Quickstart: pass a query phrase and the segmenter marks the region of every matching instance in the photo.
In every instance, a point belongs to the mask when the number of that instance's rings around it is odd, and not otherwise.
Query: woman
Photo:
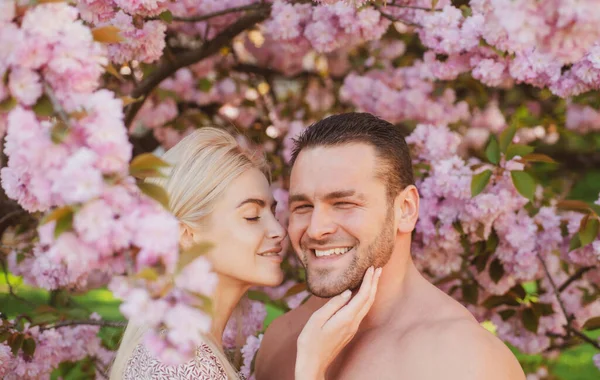
[[[111,371],[110,380],[121,379],[130,380],[142,378],[187,379],[238,379],[239,375],[227,359],[222,348],[222,337],[226,324],[243,295],[253,286],[277,286],[282,282],[283,273],[280,267],[283,252],[281,244],[287,233],[274,216],[274,201],[269,189],[265,162],[245,153],[233,137],[224,131],[213,128],[202,128],[186,137],[163,156],[171,165],[166,177],[155,181],[165,188],[170,198],[170,210],[180,222],[180,242],[183,248],[202,242],[210,241],[214,245],[207,255],[219,280],[214,296],[214,312],[210,333],[204,337],[205,344],[198,347],[195,359],[181,366],[166,366],[151,356],[140,342],[146,328],[129,323]],[[298,379],[323,379],[328,365],[355,333],[345,321],[355,318],[362,319],[372,304],[380,270],[369,269],[360,290],[350,301],[350,290],[333,298],[316,313],[306,326],[299,340],[296,370]]]

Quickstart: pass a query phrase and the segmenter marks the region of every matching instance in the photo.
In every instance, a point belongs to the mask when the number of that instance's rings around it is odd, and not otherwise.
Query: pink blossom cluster
[[[251,379],[252,364],[257,353],[262,341],[263,335],[262,333],[257,337],[252,335],[247,338],[246,343],[241,350],[243,362],[239,372],[247,379]]]
[[[434,96],[434,87],[430,67],[421,61],[413,66],[395,69],[391,73],[385,70],[373,70],[364,75],[352,73],[345,77],[343,85],[340,90],[340,97],[356,106],[360,110],[375,114],[393,123],[405,120],[413,120],[418,122],[448,124],[466,120],[470,117],[468,104],[462,100],[457,102],[455,92],[451,89],[446,89],[441,96]]]
[[[166,0],[82,0],[77,3],[82,19],[98,27],[112,26],[118,28],[119,35],[122,41],[108,44],[108,53],[111,61],[117,63],[123,63],[133,60],[149,63],[153,62],[160,58],[165,45],[165,38],[166,26],[162,21],[154,20],[139,21],[134,25],[133,16],[155,16],[166,10],[170,2]]]
[[[64,3],[56,3],[42,4],[29,9],[21,19],[20,25],[12,20],[15,15],[15,1],[8,1],[3,5],[8,16],[0,21],[0,76],[8,75],[8,89],[0,85],[0,101],[11,95],[19,103],[25,106],[33,106],[43,94],[45,86],[50,86],[56,95],[68,108],[74,106],[78,97],[94,90],[99,84],[100,75],[105,71],[102,66],[108,63],[105,48],[94,40],[91,31],[78,18],[77,9]]]
[[[217,276],[213,271],[209,261],[203,257],[198,257],[176,274],[173,281],[167,276],[159,277],[155,280],[146,280],[138,275],[126,277],[122,276],[114,276],[108,288],[118,297],[124,300],[120,307],[121,312],[133,323],[150,328],[144,337],[144,343],[150,352],[162,362],[172,365],[184,363],[192,358],[198,345],[203,341],[203,335],[210,331],[211,317],[207,311],[209,306],[206,301],[213,293],[217,283]]]
[[[417,166],[422,170],[417,183],[421,195],[420,214],[412,249],[414,258],[418,267],[438,279],[462,273],[465,264],[482,290],[479,291],[478,303],[493,295],[503,295],[516,284],[538,279],[545,290],[539,301],[551,305],[555,313],[541,318],[538,333],[526,330],[518,318],[503,320],[496,309],[492,312],[480,306],[468,305],[472,312],[481,320],[490,319],[497,326],[499,337],[528,353],[540,353],[551,345],[547,333],[564,335],[565,318],[547,275],[557,284],[564,283],[570,275],[560,264],[565,262],[574,268],[586,266],[597,266],[600,261],[600,236],[583,248],[569,251],[569,242],[579,231],[583,214],[572,212],[560,212],[555,206],[541,206],[541,193],[537,192],[533,204],[536,209],[532,215],[523,208],[530,201],[519,194],[512,183],[510,173],[525,169],[518,156],[508,161],[503,158],[498,168],[472,158],[467,160],[460,157],[461,136],[446,127],[420,124],[407,139]],[[598,303],[583,303],[585,292],[592,292],[600,279],[595,270],[577,281],[559,295],[569,314],[574,316],[574,324],[580,328],[589,319],[600,314]],[[479,270],[473,262],[464,262],[463,254],[473,257],[473,250],[487,245],[491,238],[497,242],[485,266]],[[479,195],[471,197],[471,183],[474,175],[486,169],[493,171],[490,182]],[[492,279],[490,267],[493,260],[498,260],[503,270],[502,278]],[[490,118],[500,128],[502,123],[491,107]],[[456,290],[456,281],[442,286],[448,292]],[[566,225],[566,236],[562,230],[562,225]],[[485,126],[489,124],[485,119],[481,119]]]
[[[306,42],[300,40],[308,41],[313,48],[320,52],[330,52],[338,48],[380,38],[385,32],[390,24],[390,21],[382,17],[380,13],[372,7],[368,7],[358,10],[343,2],[313,6],[309,4],[292,4],[281,1],[274,1],[272,9],[271,18],[264,23],[264,32],[275,40],[295,45],[306,46]]]
[[[244,298],[237,307],[238,308],[228,322],[224,331],[222,339],[224,348],[229,349],[233,349],[238,348],[244,344],[250,337],[254,336],[263,330],[264,325],[264,321],[267,315],[265,304],[261,302],[251,300]]]
[[[225,0],[221,1],[213,0],[181,0],[170,2],[168,6],[169,9],[175,17],[187,18],[193,16],[205,16],[219,12],[226,11],[230,9],[256,5],[258,2],[251,0]],[[202,21],[194,22],[183,21],[174,23],[172,29],[188,34],[195,35],[199,35],[205,39],[210,39],[241,17],[242,11],[231,12]]]
[[[94,357],[102,352],[101,342],[98,336],[99,326],[82,325],[78,326],[69,326],[42,330],[39,326],[30,327],[28,324],[23,332],[35,340],[36,348],[33,357],[29,359],[24,358],[22,350],[15,358],[7,345],[0,343],[0,376],[7,380],[33,380],[50,377],[50,373],[59,366],[60,362],[71,361],[77,361],[89,356]],[[97,314],[92,314],[91,319],[96,320],[100,319]]]
[[[600,112],[589,106],[572,103],[567,106],[565,125],[568,129],[583,133],[598,131],[600,131]]]

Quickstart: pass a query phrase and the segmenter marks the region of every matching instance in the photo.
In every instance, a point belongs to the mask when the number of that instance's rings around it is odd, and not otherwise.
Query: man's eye
[[[296,207],[292,210],[295,212],[300,211],[300,212],[305,211],[312,208],[312,205],[301,205]]]
[[[337,202],[333,205],[337,206],[348,207],[355,205],[353,203],[347,202]]]

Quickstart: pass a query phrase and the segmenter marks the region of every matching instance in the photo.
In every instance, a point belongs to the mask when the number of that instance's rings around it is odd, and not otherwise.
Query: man
[[[464,307],[430,283],[419,273],[412,261],[410,252],[411,236],[419,214],[419,194],[413,183],[412,167],[407,145],[400,131],[391,124],[366,113],[348,113],[329,117],[310,126],[297,140],[292,159],[289,205],[290,209],[289,234],[292,245],[306,269],[308,287],[313,296],[304,304],[274,321],[266,332],[256,363],[256,380],[293,380],[297,338],[309,317],[330,298],[348,289],[357,289],[368,266],[383,267],[375,300],[354,337],[327,369],[327,379],[480,380],[520,380],[526,378],[516,359],[502,342],[482,327]]]

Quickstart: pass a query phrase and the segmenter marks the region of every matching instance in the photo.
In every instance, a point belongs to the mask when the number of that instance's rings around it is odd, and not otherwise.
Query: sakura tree
[[[4,0],[0,5],[0,129],[2,139],[0,215],[0,258],[13,302],[28,302],[14,292],[7,275],[18,276],[29,286],[50,291],[51,302],[24,315],[3,317],[0,332],[0,375],[8,379],[47,379],[53,371],[68,372],[67,362],[79,362],[91,377],[104,378],[116,344],[101,338],[100,329],[120,329],[123,324],[74,307],[69,297],[106,286],[123,301],[119,310],[127,318],[137,318],[153,328],[144,340],[154,355],[171,364],[189,359],[210,323],[210,297],[217,281],[208,261],[201,256],[209,246],[180,250],[177,220],[165,208],[169,198],[162,188],[144,180],[156,176],[166,164],[157,156],[195,129],[210,125],[238,132],[240,144],[265,154],[270,160],[280,220],[286,223],[286,190],[292,139],[309,124],[330,114],[354,110],[370,112],[404,128],[413,153],[414,167],[422,199],[420,219],[414,235],[413,254],[418,267],[432,282],[467,306],[479,320],[488,324],[500,338],[523,352],[553,357],[567,348],[586,343],[600,351],[600,345],[589,332],[600,327],[600,110],[600,8],[595,0],[389,0],[377,1],[149,0]],[[233,320],[223,338],[226,347],[242,350],[238,366],[250,376],[268,304],[285,312],[305,300],[302,269],[291,255],[285,263],[286,281],[277,289],[253,289],[244,303],[244,348],[236,347],[236,327]]]

